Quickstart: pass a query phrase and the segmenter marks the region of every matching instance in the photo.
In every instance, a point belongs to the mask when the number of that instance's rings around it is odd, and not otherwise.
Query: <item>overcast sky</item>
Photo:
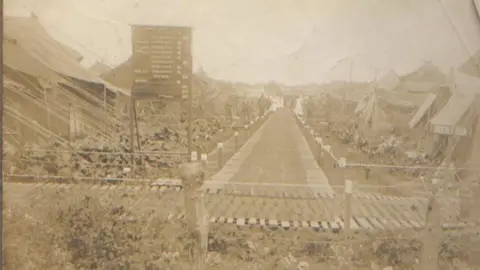
[[[444,70],[460,64],[480,48],[480,25],[470,0],[140,0],[5,0],[5,15],[27,15],[33,10],[37,12],[42,23],[55,38],[77,50],[86,57],[84,65],[90,65],[99,59],[112,66],[118,65],[130,56],[130,23],[194,26],[194,67],[202,66],[209,75],[217,78],[250,82],[274,80],[286,83],[298,83],[319,82],[330,79],[348,79],[350,60],[341,59],[353,59],[352,76],[354,80],[373,80],[375,67],[379,75],[390,67],[401,73],[409,71],[425,61],[431,61]]]

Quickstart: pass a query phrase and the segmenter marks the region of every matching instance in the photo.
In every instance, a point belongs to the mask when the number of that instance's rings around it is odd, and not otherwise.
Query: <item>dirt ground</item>
[[[195,260],[190,256],[196,242],[187,233],[183,220],[165,217],[172,213],[182,212],[181,200],[177,200],[181,194],[159,198],[159,204],[155,207],[132,203],[135,193],[115,194],[111,193],[99,194],[86,190],[45,190],[42,194],[25,192],[24,188],[7,187],[4,213],[5,243],[5,269],[192,269]],[[355,235],[347,239],[341,234],[324,234],[308,230],[279,230],[246,228],[219,224],[210,226],[209,251],[207,258],[207,269],[383,269],[389,265],[397,269],[413,269],[418,262],[420,248],[419,235],[406,233],[396,234]],[[440,269],[480,269],[475,267],[463,268],[469,260],[468,248],[479,243],[474,237],[469,237],[470,244],[464,239],[448,235],[440,253]]]
[[[184,218],[183,191],[171,189],[148,196],[131,186],[123,190],[107,185],[94,189],[90,184],[70,189],[25,188],[27,184],[6,184],[5,186],[4,228],[5,250],[5,269],[143,269],[147,270],[166,269],[193,269],[195,258],[192,254],[196,244],[195,238],[188,232]],[[357,234],[349,237],[336,233],[325,233],[304,229],[290,230],[266,228],[240,227],[224,224],[212,224],[209,231],[209,251],[206,259],[207,269],[384,269],[390,266],[394,269],[418,269],[422,232],[407,231]],[[473,249],[480,247],[479,237],[471,234],[455,235],[451,232],[443,235],[444,241],[439,252],[439,269],[480,269],[475,263]]]
[[[360,167],[338,168],[334,167],[334,160],[325,152],[322,159],[324,164],[322,167],[334,186],[344,184],[344,179],[352,180],[354,185],[361,186],[361,192],[378,193],[397,196],[406,195],[428,196],[430,194],[425,188],[424,183],[420,178],[419,173],[428,175],[432,171],[419,171],[415,172],[412,170],[385,168],[370,168]],[[331,146],[332,152],[337,159],[342,157],[346,159],[347,163],[360,164],[383,164],[387,165],[394,164],[400,164],[394,160],[391,156],[383,158],[381,155],[370,155],[351,145],[342,140],[335,132],[332,127],[333,123],[318,120],[311,120],[306,122],[315,129],[315,135],[322,138],[323,144]]]

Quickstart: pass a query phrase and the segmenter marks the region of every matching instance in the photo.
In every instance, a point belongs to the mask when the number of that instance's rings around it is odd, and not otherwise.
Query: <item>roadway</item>
[[[331,218],[331,214],[328,209],[336,208],[332,205],[325,205],[326,201],[313,199],[318,197],[316,193],[332,194],[333,192],[324,173],[318,166],[305,140],[296,124],[292,112],[286,109],[278,109],[270,118],[225,165],[223,169],[206,183],[205,187],[223,189],[229,195],[219,194],[208,196],[207,207],[211,215],[250,218],[259,217],[277,220],[318,220]],[[237,192],[243,194],[247,193],[253,196],[231,195]]]

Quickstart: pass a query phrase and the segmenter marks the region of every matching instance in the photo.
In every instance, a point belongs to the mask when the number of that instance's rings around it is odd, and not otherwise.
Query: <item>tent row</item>
[[[107,82],[80,64],[82,57],[79,53],[53,39],[41,25],[37,17],[33,15],[29,17],[4,17],[4,38],[3,42],[4,62],[4,83],[6,114],[5,124],[16,136],[6,136],[7,143],[12,141],[40,143],[54,139],[63,143],[74,138],[91,135],[109,138],[124,122],[117,113],[117,100],[128,98],[129,92]],[[31,136],[27,134],[44,134],[44,136]]]

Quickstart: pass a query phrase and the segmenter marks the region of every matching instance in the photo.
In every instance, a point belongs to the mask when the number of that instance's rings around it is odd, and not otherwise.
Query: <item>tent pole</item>
[[[104,119],[104,132],[107,136],[107,110],[106,112],[107,105],[107,101],[106,103],[107,97],[107,88],[105,84],[104,83],[103,92],[103,103]]]

